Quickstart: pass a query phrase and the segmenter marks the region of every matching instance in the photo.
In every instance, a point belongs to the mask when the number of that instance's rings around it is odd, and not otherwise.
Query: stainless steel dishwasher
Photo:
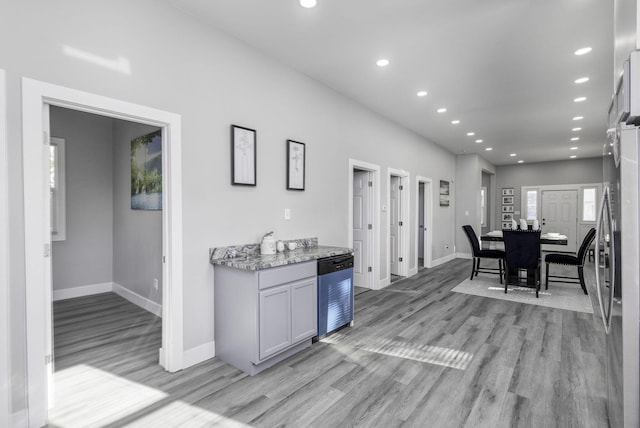
[[[354,259],[352,254],[348,254],[319,259],[317,269],[318,274],[317,283],[318,291],[317,295],[318,309],[318,333],[319,338],[337,329],[353,322],[354,316],[354,298],[353,271]]]

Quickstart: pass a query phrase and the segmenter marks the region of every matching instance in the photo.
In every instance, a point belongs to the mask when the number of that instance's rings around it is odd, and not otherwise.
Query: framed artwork
[[[305,170],[306,146],[304,143],[288,140],[287,143],[287,190],[298,190],[302,191],[305,190]]]
[[[502,223],[502,229],[511,229],[512,225],[511,223]]]
[[[502,222],[510,222],[512,219],[513,221],[513,213],[502,213]]]
[[[131,141],[131,210],[162,210],[162,140],[161,131],[159,130],[136,138]]]
[[[514,189],[512,188],[503,188],[502,191],[502,196],[513,196],[514,194]]]
[[[512,205],[503,205],[502,208],[502,212],[514,212],[514,206]]]
[[[514,197],[512,196],[503,196],[502,199],[502,205],[513,205],[514,203]]]
[[[256,168],[256,130],[235,125],[231,125],[231,180],[233,185],[256,186],[256,177],[257,173]]]
[[[440,199],[440,206],[449,206],[450,204],[450,196],[449,183],[448,181],[440,180],[440,189],[439,193]]]

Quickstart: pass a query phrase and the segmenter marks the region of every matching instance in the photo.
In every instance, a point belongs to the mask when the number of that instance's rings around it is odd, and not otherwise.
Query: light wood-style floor
[[[215,358],[175,374],[164,372],[158,365],[161,320],[111,293],[54,303],[56,404],[50,415],[50,427],[124,426],[157,427],[239,426],[342,427],[361,426],[394,427],[606,427],[606,393],[604,389],[604,334],[597,316],[456,293],[449,291],[470,274],[471,260],[455,260],[434,269],[422,269],[417,276],[397,282],[381,291],[361,291],[355,297],[355,327],[341,330],[299,354],[252,378]]]

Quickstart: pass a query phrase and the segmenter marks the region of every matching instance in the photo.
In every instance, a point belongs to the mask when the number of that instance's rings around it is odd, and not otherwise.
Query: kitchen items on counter
[[[271,255],[276,254],[276,240],[273,236],[273,232],[269,232],[263,236],[260,246],[260,253],[263,255]]]

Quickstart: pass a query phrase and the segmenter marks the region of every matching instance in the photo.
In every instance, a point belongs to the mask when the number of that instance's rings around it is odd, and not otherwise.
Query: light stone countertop
[[[249,255],[242,254],[236,257],[213,258],[213,252],[210,253],[210,264],[248,270],[259,270],[292,264],[315,260],[322,258],[353,253],[353,250],[349,248],[328,246],[312,246],[314,247],[301,248],[291,251],[287,250],[283,252],[270,255],[253,254]]]

